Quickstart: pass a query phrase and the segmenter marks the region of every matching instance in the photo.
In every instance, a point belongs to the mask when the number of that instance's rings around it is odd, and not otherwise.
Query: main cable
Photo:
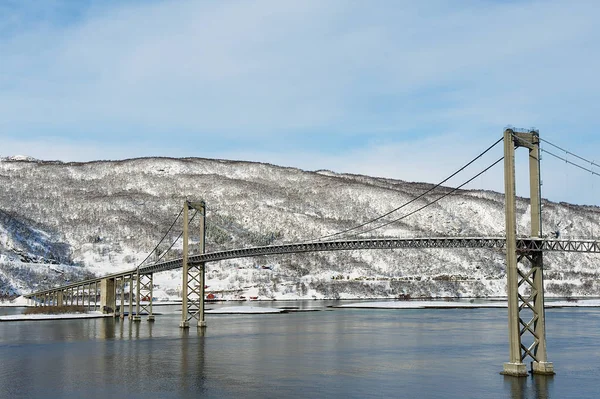
[[[403,216],[393,220],[387,222],[383,224],[359,233],[358,235],[367,233],[386,226],[404,219],[434,204],[457,191],[467,184],[471,182],[489,170],[505,158],[503,156],[496,161],[480,172],[474,176],[457,187],[446,193],[441,196],[433,201]]]
[[[590,173],[593,175],[600,176],[600,174],[599,173],[568,160],[568,159],[561,157],[549,151],[542,149],[541,150],[541,151],[550,155],[566,163],[574,166],[580,169]],[[570,154],[575,156],[575,155],[570,153]]]
[[[548,144],[553,147],[564,152],[569,155],[571,155],[583,161],[592,165],[592,166],[599,167],[600,165],[597,164],[593,161],[588,160],[561,147],[555,144],[541,138],[540,137],[540,141],[541,141]],[[547,152],[551,155],[555,155],[554,154]]]
[[[502,137],[469,162],[448,177],[429,189],[418,196],[392,210],[366,222],[350,228],[335,233],[322,236],[309,240],[303,242],[319,241],[328,238],[344,234],[360,228],[377,221],[413,203],[438,188],[443,184],[461,172],[480,158],[488,152],[504,139]]]
[[[178,240],[182,237],[183,233],[183,230],[178,236],[172,243],[169,248],[166,249],[158,258],[155,262],[156,263],[158,263],[173,247]],[[191,223],[194,219],[198,212],[198,210],[196,210],[188,222],[189,223]]]
[[[183,207],[182,207],[179,213],[171,225],[168,230],[164,235],[159,242],[143,261],[135,268],[137,269],[145,263],[152,255],[158,248],[160,245],[165,239],[176,223],[179,218],[183,212]]]
[[[597,176],[600,176],[600,173],[594,171],[594,170],[587,168],[567,159],[560,156],[552,152],[540,147],[540,151],[552,156],[566,163]],[[592,165],[598,167],[599,165],[595,163],[577,155],[573,153],[554,144],[540,138],[540,140],[564,152]],[[522,138],[518,139],[524,142],[532,145],[534,144]]]
[[[207,220],[206,218],[206,223],[207,225],[211,225],[219,229],[224,232],[231,234],[233,236],[235,236],[235,234],[239,234],[239,232],[235,232],[215,222]]]

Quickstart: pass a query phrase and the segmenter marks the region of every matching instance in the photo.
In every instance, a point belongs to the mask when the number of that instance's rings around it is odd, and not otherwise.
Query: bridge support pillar
[[[120,318],[120,316],[123,310],[122,306],[118,306],[119,290],[119,278],[115,278],[114,281],[114,288],[113,292],[114,298],[114,307],[115,305],[113,316],[115,318]],[[122,295],[122,290],[121,293]]]
[[[101,280],[100,289],[100,305],[102,313],[107,314],[114,313],[116,310],[115,284],[115,278],[105,278]]]
[[[64,295],[63,291],[57,291],[56,294],[56,301],[55,306],[60,307],[64,305]]]
[[[125,276],[122,276],[120,280],[120,302],[119,315],[120,319],[124,319],[125,307],[124,308],[125,289],[126,285],[125,280]]]
[[[133,282],[133,275],[129,275],[129,285],[128,306],[128,318],[129,320],[133,320],[133,297],[134,293]]]
[[[136,306],[136,310],[135,315],[132,320],[135,322],[140,322],[141,320],[141,312],[140,314],[141,306],[141,281],[139,272],[139,268],[136,275],[136,287],[135,294]],[[131,298],[131,293],[130,296]]]
[[[138,315],[140,316],[145,313],[148,314],[148,321],[154,321],[155,319],[153,312],[152,306],[153,292],[153,273],[146,275],[138,275],[138,285],[137,283],[138,290],[137,297],[139,301],[138,304]]]
[[[183,242],[182,275],[182,318],[180,324],[180,328],[189,328],[188,307],[188,288],[189,248],[189,208],[188,201],[186,200],[183,207]]]
[[[532,372],[543,374],[554,374],[552,363],[547,362],[545,332],[544,290],[543,283],[543,257],[541,252],[517,253],[516,238],[515,148],[522,146],[529,149],[531,238],[541,238],[542,227],[541,220],[541,200],[539,158],[539,132],[517,133],[508,128],[504,133],[505,197],[507,280],[509,343],[509,362],[504,364],[503,374],[513,376],[528,376],[523,360],[529,356],[532,360]],[[528,259],[531,268],[520,268],[518,263]]]
[[[196,320],[196,326],[200,328],[206,327],[206,323],[204,315],[205,283],[205,264],[189,265],[189,209],[194,209],[200,213],[200,231],[199,250],[202,255],[205,251],[205,227],[206,207],[204,201],[196,202],[190,202],[186,200],[184,204],[183,227],[183,266],[182,275],[182,318],[180,324],[180,328],[190,328],[190,320]]]
[[[504,131],[504,155],[505,199],[506,252],[507,273],[508,318],[509,340],[509,363],[504,363],[503,370],[503,374],[514,376],[528,376],[525,364],[522,363],[521,354],[521,345],[519,329],[518,279],[517,274],[516,236],[516,212],[515,161],[515,146],[512,129]]]
[[[98,287],[98,281],[96,281],[94,285],[94,311],[98,310],[98,292],[99,294]]]

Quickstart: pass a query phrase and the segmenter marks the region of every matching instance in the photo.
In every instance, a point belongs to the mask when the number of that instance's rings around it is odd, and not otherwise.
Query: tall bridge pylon
[[[527,148],[529,153],[530,206],[531,222],[531,238],[541,238],[542,233],[541,212],[541,196],[539,132],[534,130],[527,132],[517,132],[507,128],[504,132],[504,161],[506,241],[507,281],[509,344],[509,362],[504,363],[503,374],[513,376],[527,376],[528,372],[523,362],[526,357],[532,358],[531,369],[534,374],[554,374],[553,364],[547,360],[545,331],[544,292],[543,281],[543,256],[541,251],[517,251],[515,172],[515,149],[521,147]]]
[[[204,201],[192,202],[186,200],[183,209],[183,252],[182,267],[183,271],[182,292],[182,318],[180,324],[180,328],[189,328],[191,320],[196,320],[197,328],[206,327],[206,322],[204,316],[205,280],[205,263],[194,264],[190,264],[189,259],[189,209],[195,209],[200,215],[199,254],[205,254],[205,245],[206,229],[205,225],[206,217],[206,205]]]

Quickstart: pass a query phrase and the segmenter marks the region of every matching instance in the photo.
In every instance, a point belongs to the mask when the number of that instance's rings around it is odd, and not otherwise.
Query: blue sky
[[[600,27],[600,8],[595,1],[373,1],[328,0],[282,1],[32,1],[0,0],[0,156],[23,154],[50,160],[81,161],[145,156],[202,157],[260,161],[312,170],[323,169],[437,183],[498,138],[506,125],[539,128],[541,136],[595,161],[600,147],[600,78]],[[600,180],[546,157],[543,161],[544,196],[554,200],[600,205]],[[503,190],[501,168],[497,168],[468,187]],[[499,150],[470,172],[475,173],[501,155]],[[468,177],[451,182],[458,185]]]

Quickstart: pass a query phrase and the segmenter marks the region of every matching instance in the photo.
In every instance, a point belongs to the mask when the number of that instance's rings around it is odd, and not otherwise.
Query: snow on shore
[[[7,321],[15,321],[38,320],[46,320],[69,319],[87,319],[91,318],[114,317],[110,314],[103,314],[102,312],[94,311],[95,312],[81,313],[53,314],[31,314],[29,315],[23,314],[0,316],[0,322]]]
[[[474,302],[467,302],[451,301],[447,302],[439,301],[389,301],[387,302],[366,302],[354,303],[336,306],[338,308],[356,308],[379,309],[415,309],[438,308],[507,308],[507,301]],[[591,299],[589,300],[567,301],[546,301],[545,308],[578,307],[600,307],[600,299]]]
[[[226,307],[208,310],[204,313],[211,314],[265,314],[282,313],[286,310],[281,309],[265,307],[245,306],[234,306],[232,307]]]
[[[571,301],[552,301],[550,302],[546,301],[545,308],[549,308],[572,307],[600,307],[600,299],[592,299],[588,300],[578,300],[577,302]]]
[[[0,307],[23,307],[32,306],[32,302],[28,299],[22,296],[20,296],[11,301],[0,301]]]

